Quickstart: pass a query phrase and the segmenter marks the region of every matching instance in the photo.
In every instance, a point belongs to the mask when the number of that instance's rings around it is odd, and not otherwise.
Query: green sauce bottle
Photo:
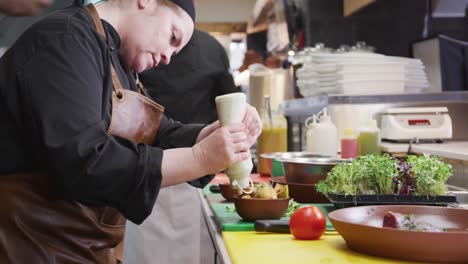
[[[364,126],[359,129],[358,143],[359,149],[359,154],[360,156],[372,154],[381,152],[380,145],[380,131],[377,125],[377,121],[371,118]]]

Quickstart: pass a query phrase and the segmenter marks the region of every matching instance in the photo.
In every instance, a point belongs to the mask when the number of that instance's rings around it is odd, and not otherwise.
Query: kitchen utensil
[[[423,140],[440,140],[452,138],[452,122],[447,107],[414,107],[412,108],[390,108],[383,112],[381,117],[382,139],[401,142],[408,142],[414,139]]]
[[[278,159],[287,158],[285,159],[292,158],[326,158],[329,156],[319,155],[314,153],[306,152],[273,152],[269,153],[265,153],[259,155],[266,160],[267,166],[269,173],[272,177],[280,176],[284,176],[283,168],[282,167],[281,162],[278,161]]]
[[[234,204],[228,203],[215,203],[210,205],[215,215],[216,219],[220,226],[223,231],[231,231],[235,232],[240,231],[255,231],[254,225],[255,227],[254,221],[246,221],[241,218],[235,210]],[[331,204],[312,204],[319,208],[324,214],[326,217],[330,211],[336,210],[332,204]],[[325,231],[336,231],[327,216],[327,226]],[[283,217],[278,220],[283,220],[287,221],[290,219],[287,217]]]
[[[330,203],[329,199],[322,194],[316,191],[315,184],[290,183],[286,181],[285,177],[274,177],[269,180],[274,184],[288,185],[289,196],[299,203]]]
[[[291,75],[290,71],[285,69],[269,69],[262,65],[257,67],[249,67],[250,74],[249,81],[249,103],[256,108],[258,112],[261,112],[263,108],[264,96],[270,96],[271,110],[277,110],[279,104],[285,100],[292,99],[293,95]]]
[[[213,193],[219,193],[221,192],[220,189],[219,185],[213,185],[209,187],[209,190]]]
[[[283,158],[278,160],[282,163],[285,174],[286,181],[289,183],[296,183],[315,184],[319,181],[326,178],[328,173],[335,165],[350,160],[335,158]]]
[[[389,258],[416,261],[444,263],[455,262],[468,263],[468,210],[442,207],[388,205],[386,206],[366,206],[341,209],[333,211],[328,215],[334,226],[339,233],[345,240],[349,248],[362,253]],[[451,231],[443,232],[427,232],[402,230],[382,227],[383,215],[389,211],[402,214],[412,215],[416,218],[420,217],[433,225],[443,228],[447,228]]]
[[[236,196],[234,202],[237,213],[246,221],[252,221],[266,219],[278,219],[282,217],[287,211],[290,198],[267,199],[255,198],[251,198],[247,199]]]
[[[260,232],[284,233],[290,233],[289,224],[289,220],[259,220],[255,221],[254,226],[255,231]]]
[[[283,233],[290,233],[289,224],[289,218],[285,219],[275,220],[259,220],[255,221],[254,226],[254,230],[257,232]],[[326,230],[326,234],[334,234],[336,231],[329,221],[328,217],[326,217],[327,221]],[[326,215],[335,208],[329,210],[329,207],[324,207],[316,204],[313,206],[316,206]]]

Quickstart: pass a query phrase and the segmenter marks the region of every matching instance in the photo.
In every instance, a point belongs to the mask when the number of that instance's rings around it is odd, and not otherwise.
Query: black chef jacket
[[[103,205],[115,207],[131,221],[141,223],[151,212],[161,185],[161,166],[164,148],[192,146],[203,125],[184,125],[163,116],[154,146],[138,144],[117,136],[109,136],[105,133],[110,123],[112,83],[110,69],[112,59],[123,86],[136,91],[135,82],[131,73],[120,65],[118,53],[120,42],[118,34],[111,25],[103,21],[108,40],[108,44],[99,36],[89,15],[79,0],[72,6],[52,14],[29,28],[0,60],[0,174],[41,170],[54,176],[68,198],[94,205]],[[199,187],[207,183],[207,179],[190,182]]]
[[[229,72],[229,61],[224,49],[215,38],[203,31],[195,30],[191,39],[187,45],[175,56],[171,59],[171,63],[167,65],[162,65],[144,72],[140,75],[140,79],[147,89],[151,97],[160,104],[166,107],[166,115],[184,123],[210,123],[217,120],[217,115],[215,101],[215,96],[241,91],[234,84],[233,78]]]

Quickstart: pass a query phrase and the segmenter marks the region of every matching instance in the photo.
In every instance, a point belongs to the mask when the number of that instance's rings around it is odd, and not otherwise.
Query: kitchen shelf
[[[288,119],[293,122],[304,122],[305,119],[317,113],[326,106],[331,105],[358,104],[373,104],[416,103],[422,102],[426,103],[435,102],[439,103],[442,102],[461,102],[465,103],[468,102],[468,91],[451,91],[453,92],[431,93],[407,94],[370,95],[324,95],[288,100],[280,104],[280,108]]]

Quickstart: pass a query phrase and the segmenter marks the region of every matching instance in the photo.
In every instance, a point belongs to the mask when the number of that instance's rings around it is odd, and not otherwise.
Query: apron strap
[[[93,20],[95,26],[98,32],[103,38],[107,43],[107,37],[105,32],[100,18],[96,9],[93,4],[89,3],[86,7],[89,13]],[[111,69],[112,81],[115,94],[116,93],[117,97],[121,97],[123,88],[117,74],[111,59]]]

